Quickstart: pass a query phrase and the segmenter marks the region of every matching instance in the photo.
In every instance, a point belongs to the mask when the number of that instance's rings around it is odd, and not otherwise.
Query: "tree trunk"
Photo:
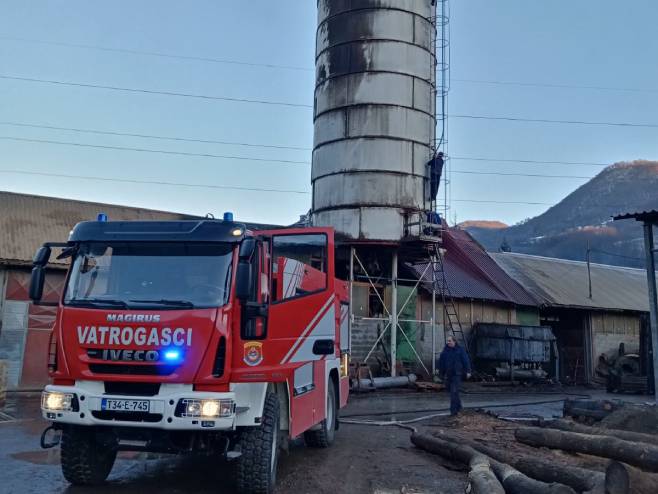
[[[554,463],[552,463],[545,458],[529,456],[516,453],[512,454],[504,450],[499,450],[472,440],[453,437],[448,434],[443,437],[452,442],[458,442],[463,445],[468,446],[484,454],[497,461],[508,464],[528,476],[546,483],[554,483],[558,482],[566,485],[579,492],[586,492],[592,494],[605,494],[605,477],[603,473],[583,468]]]
[[[627,441],[644,443],[658,446],[658,435],[649,434],[613,429],[608,429],[583,425],[567,420],[556,420],[552,421],[541,422],[541,426],[546,428],[579,433],[595,435],[602,435],[614,437]]]
[[[520,428],[515,433],[516,440],[535,447],[547,447],[572,452],[583,453],[616,460],[633,465],[650,472],[658,472],[658,447],[642,443],[635,443],[608,436],[601,436],[563,431],[551,429],[531,428]]]
[[[489,459],[485,456],[480,454],[475,454],[472,458],[469,465],[470,467],[469,477],[470,491],[471,494],[505,494],[505,491],[492,470]]]
[[[624,494],[628,493],[639,494],[655,494],[658,490],[658,476],[644,472],[635,468],[616,461],[611,461],[606,471],[606,494]]]
[[[489,458],[468,447],[461,446],[455,443],[440,440],[428,435],[413,433],[411,437],[412,443],[420,448],[448,459],[469,465],[471,469],[469,476],[470,494],[505,494],[505,491],[493,472],[490,467],[490,462]]]
[[[609,415],[616,410],[623,407],[623,403],[618,401],[602,400],[566,399],[564,403],[563,412],[565,416],[580,417],[589,417],[597,420],[601,420]]]
[[[562,484],[555,483],[549,484],[532,479],[510,466],[483,455],[470,446],[463,445],[451,440],[447,440],[423,434],[412,433],[411,440],[417,447],[451,460],[456,460],[462,463],[470,464],[477,456],[483,457],[487,460],[499,481],[499,490],[481,491],[493,494],[499,493],[516,494],[576,494],[573,489]],[[479,465],[482,460],[477,460],[474,465]],[[471,484],[474,490],[475,485]]]

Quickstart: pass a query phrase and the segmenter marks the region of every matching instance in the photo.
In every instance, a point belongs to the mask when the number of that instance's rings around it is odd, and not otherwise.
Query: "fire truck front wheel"
[[[97,442],[94,429],[89,427],[67,426],[62,430],[61,447],[61,464],[63,475],[68,482],[75,485],[98,485],[106,480],[114,464],[117,452],[115,448]]]
[[[236,487],[241,494],[270,494],[274,488],[279,454],[279,423],[280,417],[279,399],[275,393],[267,393],[265,400],[261,423],[260,427],[246,427],[239,434],[238,443],[240,447],[241,455],[236,461],[235,470]]]
[[[320,427],[316,430],[309,430],[304,433],[304,438],[307,445],[312,447],[323,448],[327,448],[333,443],[336,429],[337,417],[336,395],[334,381],[330,379],[327,386],[326,411],[325,419],[320,423]]]

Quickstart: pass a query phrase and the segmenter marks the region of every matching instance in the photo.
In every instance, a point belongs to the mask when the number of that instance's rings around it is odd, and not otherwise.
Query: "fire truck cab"
[[[52,333],[48,363],[52,383],[42,392],[42,416],[53,423],[44,433],[42,445],[61,445],[61,465],[65,478],[74,485],[103,483],[111,470],[118,450],[215,454],[231,460],[233,479],[239,492],[264,494],[273,490],[279,453],[290,439],[302,435],[309,446],[326,447],[333,442],[339,408],[345,406],[348,397],[349,303],[347,284],[334,278],[334,230],[326,228],[305,228],[250,232],[245,225],[230,220],[172,221],[108,221],[101,214],[98,221],[77,223],[66,243],[47,243],[35,254],[30,295],[35,303],[41,303],[45,271],[54,247],[63,249],[58,259],[70,257],[70,267]]]

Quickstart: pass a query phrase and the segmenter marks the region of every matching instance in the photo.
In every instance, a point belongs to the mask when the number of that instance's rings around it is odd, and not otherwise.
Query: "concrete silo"
[[[433,21],[435,9],[433,0],[319,0],[316,48],[316,83],[314,105],[314,140],[312,178],[313,189],[312,222],[318,226],[332,226],[349,240],[394,242],[419,236],[421,231],[420,223],[432,206],[428,195],[427,164],[432,156],[435,139],[435,29]]]

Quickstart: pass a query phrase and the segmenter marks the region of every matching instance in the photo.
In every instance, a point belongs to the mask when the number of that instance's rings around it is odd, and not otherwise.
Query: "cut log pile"
[[[468,430],[453,426],[449,432],[432,430],[432,434],[415,432],[411,439],[415,446],[449,460],[466,465],[470,468],[468,492],[476,494],[483,493],[533,494],[564,493],[609,494],[658,494],[658,435],[586,426],[566,420],[542,422],[539,427],[493,425],[492,429],[509,429],[504,441],[488,438],[476,428],[472,437],[467,437]]]

